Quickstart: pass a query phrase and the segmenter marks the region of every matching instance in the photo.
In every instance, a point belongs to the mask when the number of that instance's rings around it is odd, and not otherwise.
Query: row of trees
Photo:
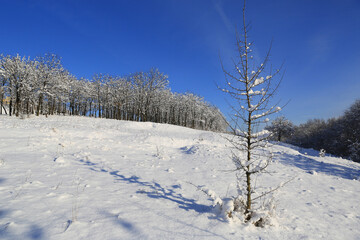
[[[48,54],[32,59],[19,56],[0,56],[0,114],[4,113],[17,116],[25,114],[48,115],[61,114],[85,116],[136,121],[147,121],[185,126],[198,129],[221,131],[226,130],[226,122],[221,112],[214,106],[206,102],[203,98],[191,93],[180,94],[171,92],[168,86],[168,77],[157,69],[152,69],[147,72],[139,72],[126,76],[113,76],[105,74],[95,74],[91,80],[82,78],[78,79],[67,71],[62,65],[60,58],[53,54]]]
[[[286,142],[295,145],[306,148],[313,148],[319,150],[324,149],[329,153],[342,157],[349,158],[354,161],[360,162],[360,100],[358,100],[348,108],[342,116],[338,118],[332,118],[327,120],[317,119],[312,119],[303,124],[296,126],[289,121],[282,117],[275,119],[267,129],[275,133],[274,140]]]

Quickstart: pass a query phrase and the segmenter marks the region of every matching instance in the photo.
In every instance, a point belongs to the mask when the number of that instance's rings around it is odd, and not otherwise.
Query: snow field
[[[260,192],[293,178],[294,179],[276,192],[278,226],[262,228],[229,222],[212,209],[212,200],[192,185],[205,187],[222,198],[235,196],[236,185],[234,172],[228,171],[234,168],[226,142],[220,134],[162,124],[130,122],[80,117],[33,117],[21,119],[0,115],[0,239],[7,239],[359,239],[360,212],[358,200],[360,196],[359,164],[333,157],[318,157],[318,152],[300,149],[286,145],[271,145],[276,157],[268,169],[271,174],[264,174],[257,179],[257,185]]]

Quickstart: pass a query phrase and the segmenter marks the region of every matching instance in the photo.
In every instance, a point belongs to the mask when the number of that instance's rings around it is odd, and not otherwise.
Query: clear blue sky
[[[90,78],[95,73],[105,73],[122,75],[155,67],[169,75],[170,86],[173,91],[182,92],[190,91],[204,96],[206,100],[218,106],[226,115],[229,111],[224,95],[216,89],[216,83],[221,83],[224,79],[219,60],[219,54],[227,66],[230,58],[234,55],[235,27],[241,25],[242,0],[125,0],[111,1],[71,0],[65,1],[46,0],[20,1],[0,0],[1,6],[0,23],[0,54],[18,54],[33,57],[49,52],[62,56],[64,66],[76,76]],[[304,122],[310,118],[327,118],[341,115],[360,95],[360,0],[248,0],[247,17],[252,27],[250,34],[255,46],[255,56],[263,56],[273,39],[272,63],[275,67],[285,62],[285,75],[277,98],[284,102],[291,101],[281,114],[296,123]]]

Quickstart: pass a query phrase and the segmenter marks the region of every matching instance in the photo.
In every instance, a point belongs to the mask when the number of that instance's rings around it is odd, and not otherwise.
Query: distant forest
[[[360,99],[354,102],[344,113],[343,115],[337,118],[332,118],[327,120],[319,119],[311,119],[304,123],[297,126],[283,117],[279,117],[273,121],[273,122],[266,128],[274,133],[273,140],[285,142],[305,148],[312,148],[318,150],[324,149],[328,153],[347,158],[360,163]]]
[[[19,116],[27,114],[44,115],[72,115],[135,121],[165,123],[183,126],[198,129],[217,131],[225,131],[227,126],[223,115],[218,108],[206,102],[203,98],[192,93],[182,94],[171,92],[167,75],[154,68],[146,72],[138,72],[125,76],[114,76],[106,74],[95,74],[91,79],[77,78],[67,71],[62,65],[60,57],[53,54],[46,54],[34,59],[28,57],[0,55],[0,114],[6,114]]]

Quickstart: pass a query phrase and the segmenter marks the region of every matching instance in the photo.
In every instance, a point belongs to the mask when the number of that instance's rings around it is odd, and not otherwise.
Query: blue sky
[[[90,78],[95,73],[107,73],[117,75],[123,75],[156,67],[169,76],[171,90],[178,92],[190,91],[205,97],[206,100],[219,107],[226,115],[230,112],[223,94],[217,90],[216,83],[221,84],[224,80],[218,55],[230,69],[230,58],[235,55],[235,27],[241,25],[242,0],[155,0],[81,1],[77,0],[61,1],[50,0],[16,1],[0,0],[1,6],[0,23],[0,38],[1,54],[18,54],[33,57],[49,52],[62,56],[64,65],[74,76]],[[271,57],[273,66],[284,64],[285,74],[277,98],[284,103],[291,100],[281,114],[298,124],[310,118],[326,118],[340,116],[360,95],[360,0],[248,0],[247,9],[247,18],[251,23],[250,37],[254,42],[255,57],[264,55],[273,39]]]

